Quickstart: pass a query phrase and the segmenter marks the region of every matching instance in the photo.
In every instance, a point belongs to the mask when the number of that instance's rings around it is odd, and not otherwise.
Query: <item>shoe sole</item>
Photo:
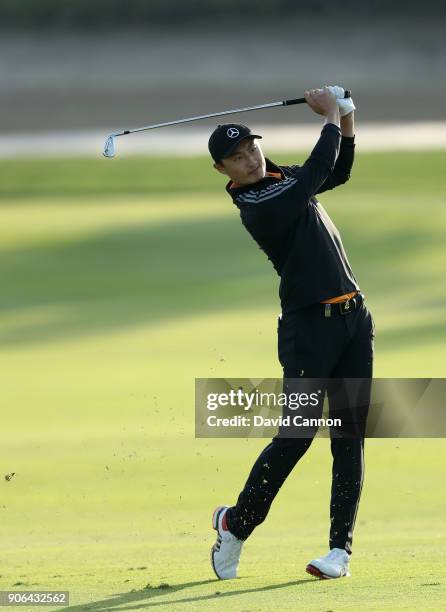
[[[311,575],[321,580],[327,580],[340,578],[345,577],[349,577],[350,573],[345,574],[337,577],[329,576],[324,574],[316,567],[314,565],[308,564],[306,568],[306,572]]]
[[[222,579],[218,574],[215,568],[214,561],[214,550],[212,546],[210,553],[210,559],[212,568],[216,577],[220,580]]]
[[[310,564],[306,566],[306,572],[311,575],[321,580],[330,579],[330,578],[322,573],[319,569],[314,566]]]

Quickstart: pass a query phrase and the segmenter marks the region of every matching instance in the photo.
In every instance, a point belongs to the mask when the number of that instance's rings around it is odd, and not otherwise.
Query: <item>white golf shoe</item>
[[[320,558],[312,560],[306,567],[306,572],[320,579],[331,579],[350,576],[349,569],[349,555],[345,550],[337,548],[333,548],[328,554]]]
[[[217,532],[217,538],[216,542],[211,549],[211,564],[214,571],[219,579],[229,579],[236,578],[237,572],[243,541],[238,539],[228,530],[225,516],[229,506],[220,506],[215,509],[212,519],[212,526]]]

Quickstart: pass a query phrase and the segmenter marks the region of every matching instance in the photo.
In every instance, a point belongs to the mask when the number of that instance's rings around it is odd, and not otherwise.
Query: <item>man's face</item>
[[[223,159],[220,162],[213,165],[220,172],[230,177],[233,182],[239,185],[249,185],[257,182],[265,177],[266,169],[266,164],[264,155],[256,139],[248,137],[242,140],[230,156]]]

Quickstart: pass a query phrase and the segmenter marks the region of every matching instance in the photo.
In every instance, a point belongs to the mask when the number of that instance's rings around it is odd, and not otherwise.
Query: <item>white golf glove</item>
[[[327,86],[331,93],[336,97],[338,104],[341,118],[355,110],[356,108],[351,97],[347,98],[344,98],[345,91],[343,87],[337,86]]]

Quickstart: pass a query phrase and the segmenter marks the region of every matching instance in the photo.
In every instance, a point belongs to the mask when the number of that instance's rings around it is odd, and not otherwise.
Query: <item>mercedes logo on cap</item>
[[[235,128],[232,127],[227,130],[227,136],[232,139],[237,137],[238,135],[239,137],[239,130],[236,128]]]

